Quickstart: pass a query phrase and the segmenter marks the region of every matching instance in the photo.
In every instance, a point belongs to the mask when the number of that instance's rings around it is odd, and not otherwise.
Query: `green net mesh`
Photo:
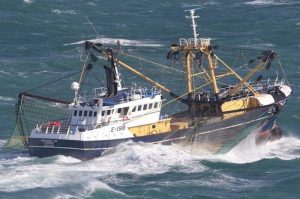
[[[19,100],[16,106],[16,124],[13,132],[9,140],[5,146],[9,148],[22,149],[27,149],[27,139],[31,131],[35,128],[37,124],[39,124],[50,121],[57,120],[64,120],[68,118],[69,112],[67,106],[69,102],[49,98],[32,94],[27,93],[23,93],[19,95]]]

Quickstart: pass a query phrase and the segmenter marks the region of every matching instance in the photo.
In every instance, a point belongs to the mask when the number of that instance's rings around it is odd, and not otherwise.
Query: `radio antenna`
[[[91,26],[93,30],[96,34],[99,39],[100,36],[98,32],[91,21],[89,19],[86,15],[85,17],[87,21]]]

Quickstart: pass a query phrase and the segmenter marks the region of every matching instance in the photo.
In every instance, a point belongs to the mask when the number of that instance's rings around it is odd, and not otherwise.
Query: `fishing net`
[[[200,123],[196,123],[193,133],[192,142],[196,145],[200,145],[204,148],[211,152],[226,152],[230,150],[234,146],[243,139],[251,132],[257,128],[264,121],[271,116],[268,112],[269,112],[271,106],[264,106],[255,108],[245,109],[242,111],[232,111],[224,113],[222,118],[213,118],[217,121],[213,121],[203,124],[201,120]]]
[[[6,146],[6,147],[11,148],[22,149],[26,149],[28,145],[27,143],[27,139],[31,132],[36,126],[38,124],[45,123],[51,121],[60,121],[68,119],[69,110],[67,109],[67,105],[69,102],[61,100],[50,98],[29,93],[21,93],[19,96],[19,100],[16,106],[16,124],[13,132]]]

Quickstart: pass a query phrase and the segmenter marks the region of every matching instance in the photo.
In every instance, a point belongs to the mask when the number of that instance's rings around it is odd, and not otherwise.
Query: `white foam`
[[[31,0],[23,0],[24,3],[29,4],[33,3],[35,1]]]
[[[41,159],[29,157],[21,157],[10,159],[0,160],[0,165],[4,166],[0,168],[0,191],[8,192],[32,189],[39,187],[44,188],[63,187],[68,186],[75,187],[79,187],[76,195],[87,195],[97,189],[101,188],[112,191],[119,192],[104,185],[110,182],[116,183],[118,181],[122,180],[117,177],[117,174],[124,173],[129,173],[137,175],[158,174],[164,173],[170,171],[187,172],[185,173],[202,172],[208,169],[200,163],[199,158],[185,152],[175,146],[167,146],[147,144],[125,143],[115,148],[113,151],[108,151],[104,156],[88,161],[82,162],[74,158],[59,156]],[[89,184],[89,186],[81,186],[93,181],[97,184]],[[67,191],[65,196],[74,194]]]
[[[93,2],[88,2],[87,4],[91,6],[95,6],[97,5]]]
[[[271,43],[259,43],[255,44],[257,43],[253,43],[250,45],[240,45],[240,47],[245,48],[255,49],[260,50],[265,50],[263,49],[274,47],[275,45]]]
[[[280,5],[293,4],[300,3],[298,2],[291,2],[288,0],[256,0],[254,1],[250,1],[245,3],[245,4],[252,5],[262,6],[267,5]]]
[[[59,14],[57,15],[66,14],[76,15],[77,13],[73,10],[66,10],[52,9],[51,12],[54,13]]]
[[[143,143],[138,144],[134,143],[126,143],[119,145],[113,153],[102,158],[100,158],[102,162],[111,162],[111,160],[118,159],[118,163],[121,167],[120,168],[120,172],[125,173],[133,173],[138,175],[151,174],[158,174],[167,172],[171,170],[177,170],[181,172],[201,172],[207,169],[205,166],[199,163],[199,158],[183,150],[175,145],[171,146],[156,145]]]
[[[63,72],[53,71],[42,70],[44,71],[39,71],[32,73],[37,75],[45,73],[52,74],[67,74],[67,72]]]
[[[28,74],[24,72],[17,72],[17,75],[24,78],[28,78]]]
[[[0,70],[0,73],[7,75],[11,75],[9,76],[13,75],[8,72],[6,72],[2,70]]]
[[[292,115],[292,117],[300,120],[300,116],[294,115]]]
[[[71,157],[60,155],[61,156],[57,156],[57,158],[55,162],[58,163],[64,163],[68,164],[79,163],[81,162],[81,160]]]
[[[64,193],[58,193],[60,194],[53,199],[60,199],[79,198],[87,198],[92,195],[91,194],[97,190],[105,190],[123,196],[127,196],[126,194],[120,191],[116,190],[112,188],[106,184],[97,180],[93,180],[85,182],[83,188],[76,191],[78,193],[74,194],[70,194],[68,193],[62,194]]]
[[[7,140],[0,140],[0,147],[3,147],[7,142]]]
[[[15,101],[15,99],[10,97],[0,96],[0,100],[5,101]]]
[[[131,46],[148,47],[159,47],[163,46],[161,44],[153,43],[152,42],[152,41],[147,40],[143,41],[135,40],[131,40],[119,38],[96,38],[98,39],[84,40],[67,44],[64,45],[75,45],[82,44],[86,41],[94,42],[98,42],[104,44],[117,45],[117,44],[119,41],[122,46]]]
[[[262,159],[277,158],[284,160],[288,160],[300,158],[300,139],[293,137],[285,137],[280,140],[257,147],[254,142],[254,135],[252,134],[225,155],[195,155],[177,145],[168,146],[128,142],[120,145],[112,150],[105,152],[104,156],[88,161],[81,161],[70,157],[60,156],[40,159],[29,157],[20,157],[9,159],[0,159],[0,191],[9,192],[33,189],[38,187],[43,188],[63,188],[63,193],[56,197],[57,199],[66,198],[83,198],[87,197],[96,190],[102,189],[122,195],[123,193],[110,187],[109,184],[120,184],[126,179],[120,178],[118,174],[150,175],[157,174],[162,174],[167,172],[198,173],[207,171],[209,168],[203,165],[201,161],[206,160],[218,162],[227,162],[239,164],[243,164],[258,161]],[[225,186],[232,190],[238,184],[251,185],[252,181],[238,181],[230,176],[225,176],[221,173],[218,173],[219,179],[213,179],[203,182],[210,186]],[[6,141],[0,140],[0,145]]]
[[[264,159],[268,159],[277,158],[284,160],[290,160],[300,158],[300,153],[299,149],[300,145],[300,139],[293,137],[284,137],[279,140],[271,142],[267,142],[265,145],[257,146],[255,142],[254,134],[250,134],[246,139],[241,142],[230,151],[226,154],[217,155],[213,155],[206,157],[208,160],[215,161],[221,161],[239,164],[242,164],[254,162]]]

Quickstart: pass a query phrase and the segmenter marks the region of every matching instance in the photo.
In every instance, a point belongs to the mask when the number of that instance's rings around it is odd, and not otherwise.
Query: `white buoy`
[[[80,87],[78,82],[73,82],[71,85],[71,89],[75,91],[78,91]]]
[[[78,100],[77,101],[78,93],[80,86],[78,82],[72,82],[71,87],[71,88],[74,92],[74,100],[75,106],[77,104]]]

